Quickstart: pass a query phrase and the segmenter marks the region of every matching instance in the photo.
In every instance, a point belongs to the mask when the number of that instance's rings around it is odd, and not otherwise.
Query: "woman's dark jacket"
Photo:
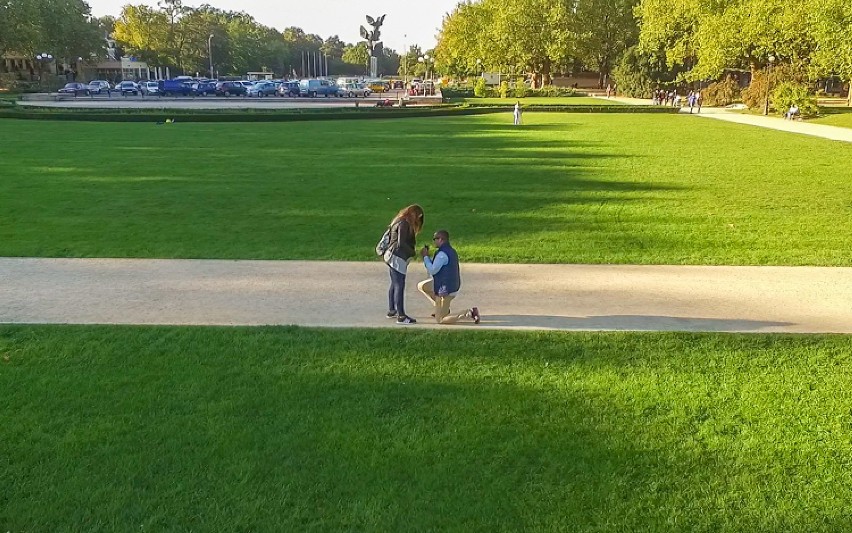
[[[388,249],[394,255],[407,261],[415,255],[415,249],[416,243],[414,230],[406,219],[398,219],[393,222],[391,226],[390,240]]]

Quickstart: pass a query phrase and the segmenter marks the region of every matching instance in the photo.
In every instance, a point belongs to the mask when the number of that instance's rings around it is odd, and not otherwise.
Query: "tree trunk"
[[[851,78],[848,84],[847,99],[847,105],[852,108],[852,80]]]

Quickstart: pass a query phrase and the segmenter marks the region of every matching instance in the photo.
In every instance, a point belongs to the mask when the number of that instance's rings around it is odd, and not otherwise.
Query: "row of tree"
[[[599,72],[601,86],[625,48],[637,41],[639,29],[633,14],[637,0],[481,0],[459,4],[444,20],[435,54],[440,69],[452,75],[464,75],[494,70],[505,72],[532,73],[537,84],[548,84],[555,73],[566,73],[585,67]]]
[[[699,80],[720,77],[726,70],[739,69],[755,72],[771,64],[806,73],[812,79],[835,75],[846,81],[852,80],[852,4],[847,0],[729,0],[713,2],[695,2],[684,0],[642,0],[636,11],[641,30],[639,51],[664,58],[669,67],[682,69],[686,80]]]
[[[125,53],[142,59],[154,65],[167,66],[184,73],[208,72],[211,52],[214,62],[214,70],[222,75],[267,70],[283,75],[305,75],[318,70],[314,65],[318,56],[328,67],[328,72],[338,74],[364,74],[369,57],[364,43],[346,44],[335,35],[325,39],[296,27],[289,27],[282,31],[260,24],[251,16],[243,12],[225,11],[206,4],[196,8],[184,6],[181,0],[162,0],[156,8],[140,5],[126,5],[114,23],[113,36]],[[379,71],[396,72],[400,60],[395,51],[386,48],[379,62]]]
[[[645,70],[659,76],[658,81],[693,81],[718,78],[729,69],[759,70],[770,62],[806,72],[812,79],[836,74],[847,82],[852,78],[852,3],[848,0],[717,0],[710,2],[697,2],[693,0],[479,0],[462,3],[445,17],[435,53],[439,69],[453,75],[466,75],[488,70],[507,72],[532,73],[537,82],[546,84],[554,73],[565,73],[581,68],[600,72],[600,86],[623,57],[628,66],[643,65]],[[628,68],[620,70],[622,75],[630,73]]]

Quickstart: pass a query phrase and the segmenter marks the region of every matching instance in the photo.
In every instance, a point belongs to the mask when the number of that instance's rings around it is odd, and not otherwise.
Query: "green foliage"
[[[557,87],[552,85],[548,85],[538,89],[530,90],[527,95],[531,97],[568,97],[576,95],[576,91],[571,87]]]
[[[474,90],[474,95],[481,98],[488,96],[488,90],[485,79],[481,77],[476,79]]]
[[[501,99],[502,98],[507,98],[510,96],[509,85],[508,81],[504,80],[500,83],[499,91]]]
[[[616,106],[577,106],[572,113],[545,113],[524,104],[526,130],[512,129],[509,106],[495,108],[447,110],[454,113],[489,113],[478,116],[439,116],[443,109],[408,120],[359,120],[354,108],[346,120],[315,120],[305,113],[301,122],[264,124],[242,112],[242,124],[185,123],[180,117],[175,124],[0,120],[0,196],[6,216],[0,217],[0,256],[95,257],[161,257],[370,260],[377,226],[382,228],[391,205],[404,205],[427,174],[431,185],[418,191],[417,200],[442,226],[463,228],[458,241],[466,261],[569,263],[852,265],[852,223],[847,204],[835,199],[852,196],[852,183],[847,177],[852,145],[719,121],[686,119],[667,107]],[[417,172],[399,172],[400,163],[423,151],[423,138],[429,138],[429,153],[417,158]],[[711,146],[690,156],[688,173],[673,146]],[[422,109],[370,109],[375,117],[393,118]],[[346,149],[329,158],[329,138],[347,138]],[[754,159],[754,146],[785,146],[766,158]],[[719,169],[736,169],[736,180],[719,180]],[[121,172],[116,172],[116,153],[121,155]],[[387,188],[388,176],[394,176],[396,187]],[[103,139],[110,139],[110,150],[102,150]],[[448,189],[458,201],[447,202]],[[215,161],[213,168],[198,161]],[[341,112],[328,118],[347,118]]]
[[[513,87],[512,96],[516,98],[523,98],[527,97],[530,91],[529,87],[524,83],[525,79],[520,77],[516,79]]]
[[[571,5],[561,0],[482,0],[474,3],[460,3],[444,20],[435,54],[439,68],[452,74],[461,75],[492,70],[506,71],[513,67],[522,72],[533,72],[537,80],[543,80],[547,85],[553,72],[566,69],[572,64],[575,57],[575,45],[577,41],[573,26],[576,14]]]
[[[642,52],[637,46],[630,48],[623,54],[619,63],[614,70],[613,76],[621,93],[627,96],[637,98],[649,98],[654,89],[670,85],[676,76],[677,68],[672,69],[668,68],[662,55],[651,54]]]
[[[819,111],[817,104],[816,98],[809,90],[807,86],[790,82],[782,82],[772,90],[772,101],[775,108],[780,114],[784,114],[794,104],[798,106],[800,114],[805,117],[816,115]]]
[[[30,57],[42,52],[50,53],[59,61],[72,62],[78,57],[88,58],[94,55],[102,55],[105,45],[98,20],[92,17],[89,4],[82,0],[0,0],[0,57],[10,51]]]
[[[712,106],[726,106],[738,101],[741,97],[741,91],[737,80],[732,76],[727,76],[722,80],[711,84],[702,91],[703,105]]]

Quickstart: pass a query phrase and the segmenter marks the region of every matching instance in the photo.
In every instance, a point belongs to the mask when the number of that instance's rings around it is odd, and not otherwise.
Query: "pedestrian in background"
[[[521,125],[522,114],[521,109],[519,102],[520,101],[516,101],[514,108],[513,114],[514,118],[514,125]]]

